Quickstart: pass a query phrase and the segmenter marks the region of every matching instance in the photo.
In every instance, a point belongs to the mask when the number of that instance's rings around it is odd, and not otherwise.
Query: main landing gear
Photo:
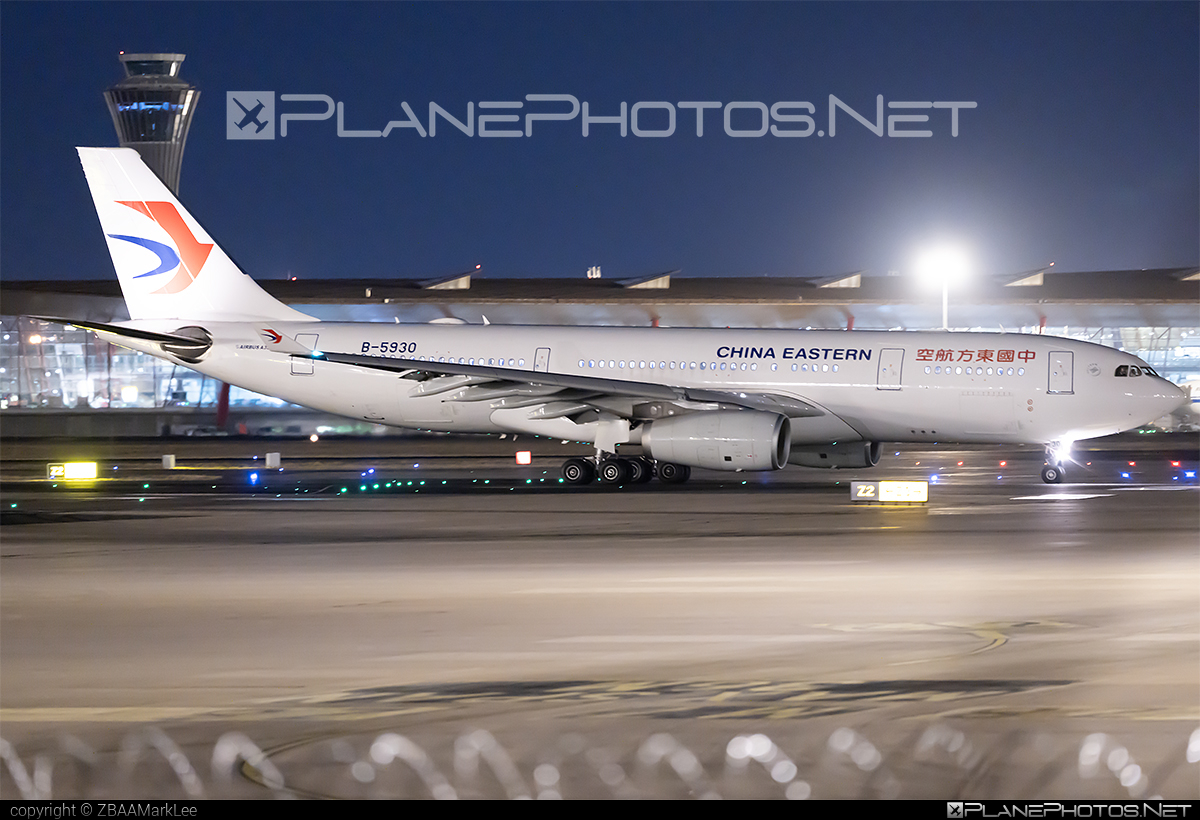
[[[568,459],[562,466],[562,477],[566,483],[574,485],[587,485],[598,477],[604,484],[646,484],[657,474],[660,482],[668,484],[680,484],[686,482],[690,476],[690,467],[668,462],[657,462],[644,456],[628,457],[607,456],[599,459],[577,458]]]

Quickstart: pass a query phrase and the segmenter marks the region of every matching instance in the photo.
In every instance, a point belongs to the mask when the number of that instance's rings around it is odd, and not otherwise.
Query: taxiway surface
[[[432,780],[390,774],[370,750],[385,732],[412,738],[461,796],[557,792],[565,796],[724,794],[729,796],[1076,797],[1200,797],[1200,517],[1196,482],[1152,452],[1136,448],[1100,457],[1084,483],[1047,487],[1037,478],[1038,458],[999,468],[1000,450],[904,451],[862,478],[940,476],[927,505],[891,508],[850,503],[847,474],[791,470],[764,479],[709,475],[683,487],[573,489],[528,482],[517,473],[483,486],[465,463],[446,467],[459,483],[390,492],[199,494],[7,491],[0,563],[0,715],[4,737],[25,758],[62,753],[64,736],[80,740],[101,759],[154,726],[206,767],[218,737],[233,729],[254,740],[296,793],[333,796],[429,795]],[[148,755],[137,772],[79,774],[80,762],[58,765],[60,793],[177,793],[183,781],[155,769]],[[514,768],[471,775],[469,749],[503,749]],[[768,752],[736,760],[737,737],[769,737]],[[261,788],[239,778],[232,793]]]

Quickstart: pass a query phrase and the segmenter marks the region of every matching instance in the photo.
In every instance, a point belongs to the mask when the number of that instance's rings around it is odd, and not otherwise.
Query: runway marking
[[[1157,491],[1170,492],[1195,490],[1200,489],[1200,487],[1189,485],[1177,486],[1171,485],[1169,486],[1166,485],[1162,486],[1139,486],[1135,487],[1125,486],[1116,486],[1112,488],[1116,491]]]
[[[235,711],[224,707],[114,707],[6,707],[0,711],[0,722],[43,722],[50,723],[73,722],[109,722],[130,723],[185,719],[201,716],[228,714]]]
[[[604,635],[578,636],[544,639],[538,643],[561,644],[667,644],[692,643],[798,643],[843,641],[849,639],[840,635],[824,635],[820,634],[802,635],[730,635]]]
[[[256,721],[293,718],[348,719],[361,719],[422,714],[445,708],[425,705],[369,711],[343,704],[323,702],[315,699],[298,699],[294,701],[273,701],[267,704],[243,704],[235,706],[193,707],[48,707],[6,708],[0,711],[0,722],[60,724],[81,723],[117,723],[121,724],[156,723],[200,719],[247,719]]]
[[[795,585],[764,586],[744,585],[729,585],[697,587],[671,586],[637,587],[608,587],[586,586],[566,588],[554,587],[529,588],[509,591],[510,595],[572,595],[591,594],[615,595],[626,594],[634,595],[657,594],[694,594],[700,592],[725,593],[796,593],[801,587],[799,578]]]
[[[1142,633],[1144,634],[1131,635],[1119,637],[1112,639],[1118,641],[1174,642],[1182,642],[1195,643],[1200,642],[1200,633]]]
[[[1050,493],[1050,494],[1026,496],[1014,497],[1010,499],[1014,501],[1031,500],[1079,500],[1096,498],[1111,497],[1112,493],[1095,493],[1091,494],[1079,493]]]
[[[1012,639],[1008,633],[1018,630],[1043,629],[1073,629],[1077,625],[1061,622],[1039,621],[1020,621],[1018,622],[974,624],[940,623],[879,623],[840,625],[821,625],[831,629],[850,632],[918,633],[934,631],[940,631],[957,638],[972,637],[985,641],[984,645],[968,651],[965,655],[975,655],[1001,648]],[[899,667],[956,659],[960,654],[941,655],[890,662],[888,666]],[[1031,636],[1027,633],[1022,636],[1022,641],[1031,638],[1036,640],[1048,636],[1041,634]]]
[[[732,583],[769,582],[777,582],[779,578],[778,574],[771,575],[730,577],[730,575],[708,576],[662,576],[634,579],[634,583],[672,583],[676,582],[691,583],[705,583],[718,582],[724,584]],[[829,561],[807,561],[793,563],[789,562],[787,569],[826,566],[859,565],[869,563],[865,560],[831,560]]]
[[[1071,685],[1072,680],[934,680],[902,679],[834,682],[756,681],[742,683],[727,681],[661,681],[631,680],[502,681],[385,687],[337,692],[325,697],[275,701],[264,708],[268,717],[286,714],[297,705],[324,714],[362,717],[397,714],[406,709],[444,710],[505,702],[578,706],[595,715],[646,716],[677,719],[698,718],[791,719],[810,716],[843,714],[907,702],[943,702],[1006,695]]]
[[[1018,706],[998,706],[966,707],[923,715],[924,719],[939,719],[966,718],[980,720],[989,720],[1013,718],[1031,718],[1044,719],[1052,717],[1060,718],[1113,719],[1145,721],[1194,721],[1200,718],[1200,711],[1180,710],[1176,707],[1111,708],[1099,707],[1057,706],[1053,705],[1024,707]]]
[[[842,632],[892,632],[896,631],[915,632],[957,630],[962,629],[962,625],[947,624],[894,622],[890,623],[838,624],[816,624],[818,626]]]
[[[999,648],[1008,643],[1009,637],[998,631],[986,629],[972,631],[974,635],[989,642],[988,644],[971,651],[969,654],[973,655]]]
[[[958,515],[991,514],[999,513],[1008,515],[1025,506],[1034,506],[1032,505],[1019,505],[1006,504],[1002,505],[977,505],[957,507],[932,507],[927,510],[927,515]]]

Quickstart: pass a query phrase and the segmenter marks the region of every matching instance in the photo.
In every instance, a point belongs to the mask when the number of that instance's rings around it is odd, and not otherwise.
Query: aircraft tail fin
[[[131,148],[77,148],[131,319],[176,319],[222,321],[290,320],[316,321],[278,301],[242,272]]]

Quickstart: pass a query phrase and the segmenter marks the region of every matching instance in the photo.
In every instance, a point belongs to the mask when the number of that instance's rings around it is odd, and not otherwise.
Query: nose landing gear
[[[1065,470],[1062,463],[1068,456],[1070,447],[1069,443],[1055,442],[1047,445],[1046,463],[1041,472],[1042,479],[1045,483],[1052,484],[1062,483],[1065,477]]]
[[[1065,473],[1061,466],[1057,464],[1047,464],[1042,468],[1041,473],[1042,480],[1046,483],[1051,484],[1057,484],[1062,483]]]

